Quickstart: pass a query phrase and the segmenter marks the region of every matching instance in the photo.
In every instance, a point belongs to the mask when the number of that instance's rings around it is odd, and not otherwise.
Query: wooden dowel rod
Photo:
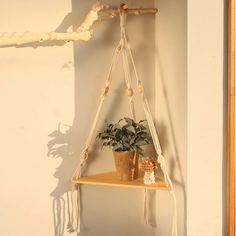
[[[159,11],[158,10],[157,8],[128,8],[123,10],[125,11],[125,12],[129,14],[133,14],[137,15],[142,14],[155,14]],[[110,13],[111,14],[118,15],[120,11],[120,9],[118,8],[110,8],[102,10],[102,12]]]

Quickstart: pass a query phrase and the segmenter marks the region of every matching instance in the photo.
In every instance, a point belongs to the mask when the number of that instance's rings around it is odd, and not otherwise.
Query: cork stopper
[[[143,157],[141,160],[141,168],[146,172],[150,172],[155,170],[156,168],[157,170],[157,164],[154,158],[150,157]]]

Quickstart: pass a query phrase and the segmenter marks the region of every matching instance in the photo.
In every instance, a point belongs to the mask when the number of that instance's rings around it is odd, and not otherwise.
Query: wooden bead
[[[86,161],[88,157],[88,153],[86,152],[84,152],[80,154],[80,160],[82,161]]]
[[[129,97],[133,96],[133,92],[134,93],[132,88],[128,88],[130,89],[127,89],[127,94]]]
[[[139,85],[138,88],[138,92],[142,94],[144,93],[144,89],[143,86]]]

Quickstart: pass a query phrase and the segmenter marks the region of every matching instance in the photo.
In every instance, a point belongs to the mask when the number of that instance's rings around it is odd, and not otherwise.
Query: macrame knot
[[[103,96],[107,95],[107,94],[109,90],[109,86],[107,86],[103,89],[102,94]]]
[[[158,160],[157,160],[160,165],[165,165],[165,159],[163,155],[161,153],[158,157]]]
[[[117,48],[117,52],[121,51],[122,47],[120,44]]]
[[[134,93],[132,88],[128,88],[130,89],[127,89],[127,93],[128,97],[132,97]]]
[[[122,32],[125,28],[125,22],[126,12],[124,12],[128,9],[128,5],[127,5],[123,3],[121,4],[120,5],[119,11],[120,17],[120,27]]]

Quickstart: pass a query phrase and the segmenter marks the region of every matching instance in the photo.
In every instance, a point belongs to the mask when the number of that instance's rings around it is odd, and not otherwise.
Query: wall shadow
[[[52,198],[52,211],[54,227],[54,236],[63,236],[66,230],[66,218],[68,218],[67,230],[70,231],[71,227],[71,218],[70,220],[71,206],[70,204],[71,200],[71,177],[78,163],[79,152],[77,147],[78,145],[76,141],[78,137],[77,125],[75,125],[76,119],[75,121],[71,126],[59,124],[57,129],[49,134],[50,139],[48,143],[48,156],[55,158],[59,158],[61,161],[60,165],[56,169],[54,176],[58,181],[57,185],[50,194]],[[60,33],[68,31],[70,27],[72,27],[74,23],[78,21],[78,25],[82,23],[84,18],[88,11],[85,12],[85,14],[81,14],[76,11],[72,11],[67,14],[59,25],[55,27],[52,31]],[[4,46],[0,46],[0,48],[12,47],[19,48],[33,48],[46,47],[63,46],[66,42],[50,41],[43,42],[28,43],[21,45]],[[61,70],[68,67],[73,65],[66,63],[62,66]],[[88,9],[89,11],[92,5],[92,3]]]
[[[114,22],[118,26],[114,28],[114,25],[104,22],[103,34],[96,38],[85,44],[78,42],[74,42],[74,59],[75,81],[74,86],[75,116],[72,124],[69,125],[59,124],[57,128],[49,134],[48,149],[48,156],[62,160],[53,176],[59,181],[50,194],[52,198],[52,207],[54,226],[54,236],[63,236],[66,230],[71,231],[71,221],[70,217],[71,209],[71,177],[78,163],[78,159],[83,143],[78,143],[78,140],[82,141],[85,139],[90,122],[87,120],[91,113],[90,111],[94,104],[86,103],[86,96],[89,97],[94,94],[98,94],[97,88],[91,90],[86,85],[93,84],[93,77],[81,78],[81,68],[89,72],[89,69],[84,65],[89,63],[92,57],[99,51],[99,46],[102,45],[112,46],[119,42],[119,19],[108,20]],[[72,0],[72,12],[68,13],[60,24],[52,31],[59,32],[65,32],[71,27],[75,30],[82,21],[94,2],[94,0],[83,1],[83,5],[80,0]],[[149,52],[146,48],[146,44],[142,43],[135,48],[137,52],[134,56],[137,58],[137,67],[145,68],[147,77],[151,77],[151,67],[149,62],[144,60],[138,56],[142,52],[145,58]],[[51,41],[40,43],[30,43],[18,46],[11,46],[19,48],[33,47],[31,48],[46,47],[61,46],[65,44],[64,42]],[[109,106],[113,107],[118,106],[122,102],[118,98],[124,88],[124,80],[116,86],[115,94],[110,100]],[[98,147],[95,145],[91,151],[91,155],[95,157],[88,160],[87,166],[91,166],[97,159],[96,154]],[[111,119],[115,118],[115,112],[111,109],[104,112],[103,116]],[[150,192],[150,203],[155,210],[155,192]],[[144,80],[144,87],[150,87],[152,82],[151,80]],[[141,27],[147,30],[145,19],[143,19]],[[132,22],[137,16],[129,16],[129,22]],[[151,211],[150,220],[154,219],[154,211]],[[86,106],[85,110],[81,110],[81,106],[85,104]],[[94,51],[93,55],[87,53],[88,47],[90,52]],[[150,98],[154,95],[150,93],[146,96]],[[89,172],[91,168],[87,168],[85,174]],[[68,215],[68,223],[66,226],[66,219]],[[147,15],[146,22],[150,20]],[[85,86],[84,79],[87,80]],[[153,30],[153,38],[154,36],[154,28]],[[101,59],[97,58],[98,62]],[[154,220],[152,224],[155,225]],[[90,65],[90,71],[92,66]],[[94,95],[94,100],[96,99]],[[80,125],[85,123],[85,125]],[[85,229],[82,224],[83,229]],[[96,28],[95,33],[96,36]]]
[[[73,127],[59,124],[58,129],[49,134],[50,139],[48,143],[48,156],[55,158],[60,158],[61,162],[59,166],[55,171],[54,176],[58,181],[57,185],[50,195],[53,198],[52,203],[53,216],[54,224],[54,236],[63,236],[65,231],[65,216],[67,212],[68,218],[67,230],[70,231],[71,227],[70,216],[71,210],[70,206],[71,200],[71,191],[72,185],[70,180],[71,176],[74,171],[76,164],[77,155],[75,149],[75,140],[76,134],[74,131]]]
[[[163,96],[167,113],[168,122],[168,126],[162,122],[157,122],[159,136],[161,145],[163,150],[168,147],[170,142],[167,140],[171,140],[173,145],[174,151],[174,155],[169,157],[170,161],[170,169],[169,174],[170,178],[174,185],[179,187],[182,191],[183,195],[184,208],[183,212],[184,212],[183,218],[184,226],[184,236],[188,235],[187,234],[187,198],[186,185],[181,164],[175,132],[170,104],[168,96],[167,88],[164,77],[163,68],[161,64],[161,58],[160,58],[158,50],[156,50],[157,59],[159,71],[160,79],[160,86],[162,90],[163,94]],[[180,177],[179,181],[176,177],[176,173],[178,173]],[[169,138],[167,132],[168,128],[170,131],[170,136]]]

